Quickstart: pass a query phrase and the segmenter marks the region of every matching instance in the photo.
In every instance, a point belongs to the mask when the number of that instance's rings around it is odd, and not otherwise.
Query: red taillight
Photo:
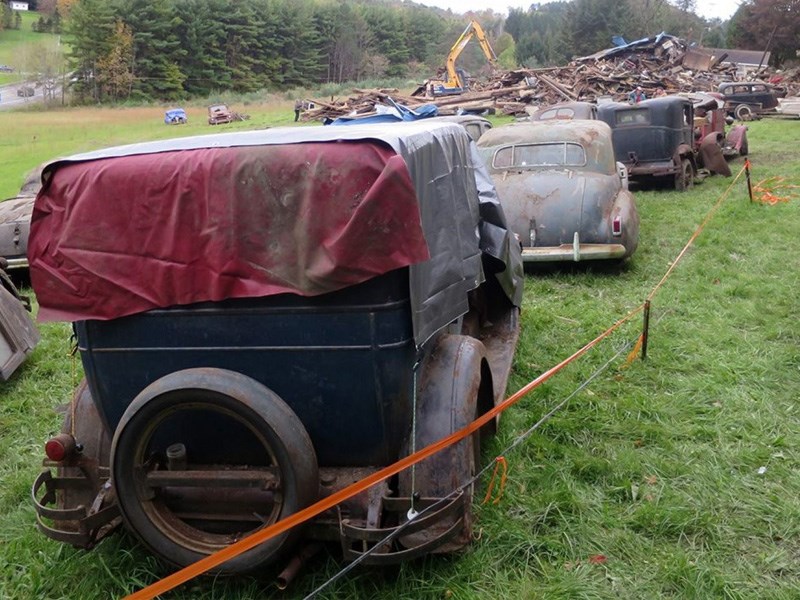
[[[53,461],[61,461],[74,451],[76,447],[75,439],[70,434],[60,434],[47,441],[45,445],[45,453],[48,458]]]
[[[612,234],[615,236],[621,236],[622,232],[622,217],[618,215],[613,218],[612,224]]]

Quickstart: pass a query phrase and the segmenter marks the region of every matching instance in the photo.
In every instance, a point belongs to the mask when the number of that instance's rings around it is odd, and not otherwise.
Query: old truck
[[[605,103],[598,106],[598,118],[606,122],[612,129],[616,160],[624,164],[632,182],[668,181],[675,190],[684,191],[692,187],[699,168],[704,167],[715,173],[731,175],[725,159],[747,154],[746,127],[740,126],[734,127],[725,135],[725,113],[720,99],[709,95],[699,98],[675,95],[651,99],[634,104],[617,102]]]
[[[519,244],[509,232],[492,184],[466,132],[456,124],[426,122],[343,127],[280,128],[154,142],[78,155],[47,165],[34,211],[29,250],[32,283],[40,304],[39,319],[72,321],[85,378],[74,394],[61,434],[46,442],[44,468],[31,489],[40,530],[51,538],[89,549],[121,521],[154,553],[172,565],[188,565],[294,513],[470,423],[503,397],[518,335],[522,280]],[[348,561],[369,552],[367,561],[384,564],[432,552],[449,552],[467,544],[472,531],[471,480],[478,464],[480,436],[476,433],[395,477],[383,481],[312,520],[223,564],[221,573],[249,572],[292,554],[303,540],[336,541]],[[414,512],[444,498],[441,508],[412,523]],[[407,527],[396,539],[380,545],[389,530]]]
[[[227,105],[223,104],[216,104],[208,106],[208,121],[209,125],[216,125],[230,123],[234,121],[234,118],[233,114]]]

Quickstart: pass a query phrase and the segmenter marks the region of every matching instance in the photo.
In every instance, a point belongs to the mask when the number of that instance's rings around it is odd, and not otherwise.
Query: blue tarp
[[[391,98],[386,98],[391,106],[380,105],[376,105],[376,113],[364,116],[340,117],[325,122],[326,125],[343,125],[377,123],[390,123],[404,121],[415,121],[427,118],[438,116],[438,107],[434,104],[427,104],[419,106],[417,109],[413,110],[392,100]]]

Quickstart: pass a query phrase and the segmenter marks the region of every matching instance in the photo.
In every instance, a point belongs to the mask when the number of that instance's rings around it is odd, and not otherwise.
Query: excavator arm
[[[418,95],[418,92],[424,92],[427,97],[460,94],[467,90],[467,82],[462,70],[456,68],[455,63],[458,57],[472,38],[476,37],[488,62],[495,67],[497,60],[495,53],[488,41],[482,28],[477,21],[471,20],[469,24],[453,45],[447,57],[446,65],[447,79],[443,81],[439,79],[429,79],[412,95]]]
[[[473,36],[477,38],[483,52],[490,64],[495,65],[497,58],[480,24],[475,20],[471,20],[469,24],[462,33],[452,47],[448,55],[446,64],[447,72],[447,81],[444,87],[463,90],[466,89],[466,82],[456,68],[454,63]]]

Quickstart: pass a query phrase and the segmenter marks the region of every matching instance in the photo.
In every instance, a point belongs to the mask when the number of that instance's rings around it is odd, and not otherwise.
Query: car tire
[[[150,550],[165,560],[181,567],[191,564],[243,538],[292,514],[314,502],[318,496],[319,480],[317,461],[312,443],[300,420],[286,403],[266,386],[242,374],[221,369],[203,368],[178,371],[157,380],[138,395],[125,411],[114,435],[111,452],[112,477],[124,522]],[[178,471],[191,470],[192,466],[214,470],[261,467],[276,473],[277,482],[271,490],[262,487],[172,486],[147,483],[151,472],[168,468],[166,457],[177,442],[185,443],[184,465]],[[226,574],[248,573],[277,559],[296,541],[300,533],[295,527],[220,565],[214,572]],[[239,503],[238,508],[230,512],[231,501]]]
[[[683,192],[693,187],[694,183],[694,175],[692,165],[688,159],[684,158],[681,162],[680,170],[675,176],[675,190]]]
[[[737,119],[743,121],[747,121],[751,120],[753,116],[753,112],[752,108],[748,105],[744,104],[740,104],[735,108],[734,113]]]

